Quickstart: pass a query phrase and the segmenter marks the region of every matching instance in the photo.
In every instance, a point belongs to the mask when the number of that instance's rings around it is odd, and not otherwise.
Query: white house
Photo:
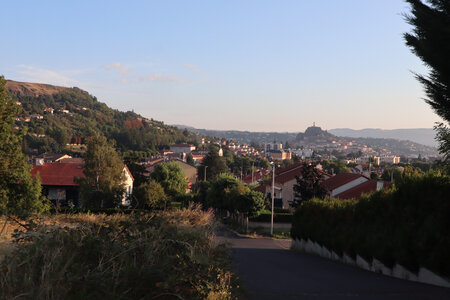
[[[125,177],[124,184],[125,191],[124,195],[122,199],[122,203],[121,204],[125,206],[129,206],[131,204],[130,197],[132,195],[133,191],[133,185],[134,179],[130,171],[126,165],[124,165],[123,172]]]
[[[188,154],[192,151],[196,149],[197,148],[193,145],[189,144],[175,144],[170,147],[170,150],[174,152],[175,153],[184,153]]]

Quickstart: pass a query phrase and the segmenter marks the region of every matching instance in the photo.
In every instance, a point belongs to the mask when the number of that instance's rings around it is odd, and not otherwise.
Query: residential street
[[[226,242],[231,249],[234,266],[246,290],[245,299],[334,299],[450,299],[450,289],[433,286],[394,278],[370,272],[354,267],[319,257],[290,250],[290,240],[277,240],[266,238],[242,238],[228,232],[220,232],[216,238],[217,243]]]

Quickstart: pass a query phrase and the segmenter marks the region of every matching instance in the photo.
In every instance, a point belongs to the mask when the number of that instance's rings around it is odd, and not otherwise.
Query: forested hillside
[[[145,118],[133,112],[123,112],[110,108],[106,104],[99,101],[87,92],[75,87],[71,88],[57,87],[49,85],[8,81],[7,88],[14,98],[23,109],[16,121],[17,129],[25,127],[29,129],[24,144],[24,151],[26,152],[36,149],[39,153],[46,152],[73,152],[82,151],[84,143],[96,132],[100,132],[108,138],[116,141],[117,148],[123,152],[131,150],[144,152],[151,154],[174,143],[185,142],[197,143],[200,137],[198,133],[193,133],[187,130],[181,130],[175,127],[166,125],[163,122]]]

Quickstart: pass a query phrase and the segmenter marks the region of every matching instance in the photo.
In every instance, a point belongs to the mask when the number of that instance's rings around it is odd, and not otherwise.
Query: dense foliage
[[[289,204],[293,207],[297,207],[301,203],[309,200],[315,197],[322,198],[326,196],[327,192],[325,188],[320,184],[323,180],[323,176],[322,172],[317,169],[315,164],[310,164],[303,162],[301,166],[301,171],[302,177],[296,176],[296,183],[293,188],[295,195],[293,201]]]
[[[233,298],[233,278],[225,248],[211,244],[213,228],[213,213],[196,210],[173,211],[155,214],[127,215],[56,215],[48,222],[57,222],[56,226],[40,225],[26,232],[16,234],[16,248],[12,253],[0,262],[0,299],[10,299],[23,297],[29,299],[229,299]]]
[[[398,263],[413,271],[417,271],[419,267],[424,267],[446,276],[450,275],[450,221],[448,217],[450,213],[450,176],[433,173],[428,173],[424,175],[413,175],[400,177],[392,190],[382,190],[370,195],[363,196],[360,200],[316,199],[302,203],[295,212],[291,234],[293,238],[304,239],[310,239],[338,253],[344,252],[354,257],[357,253],[369,261],[375,258],[389,266]]]
[[[31,165],[27,164],[27,159],[21,150],[24,131],[14,130],[14,120],[19,111],[19,107],[11,98],[6,91],[4,78],[0,76],[0,176],[0,215],[4,214],[25,215],[35,212],[42,211],[48,208],[41,195],[41,186],[39,180],[31,178]],[[2,229],[0,227],[0,234]]]
[[[208,154],[203,158],[202,163],[198,168],[198,177],[201,179],[212,180],[216,179],[219,175],[224,173],[228,173],[229,171],[225,157],[219,156],[217,148],[212,147]],[[206,171],[206,176],[204,175]]]
[[[450,2],[447,0],[435,0],[431,1],[413,0],[406,0],[411,6],[412,10],[412,14],[406,18],[407,22],[414,27],[411,33],[407,33],[404,35],[407,45],[412,51],[416,55],[420,58],[429,69],[429,76],[417,75],[415,76],[424,87],[427,97],[426,101],[440,117],[448,123],[450,123],[450,62],[449,58],[450,48]],[[448,161],[450,158],[450,129],[443,123],[436,125],[437,137],[440,142],[439,151],[445,155]]]
[[[175,197],[179,194],[185,194],[188,187],[188,182],[186,176],[184,172],[179,165],[175,162],[165,162],[157,165],[153,171],[150,176],[153,180],[159,183],[163,187],[166,194],[171,197]]]
[[[124,197],[125,189],[123,184],[125,177],[123,172],[124,168],[123,162],[113,147],[112,143],[107,141],[105,137],[95,134],[93,138],[88,142],[87,151],[84,160],[85,163],[83,171],[85,178],[76,178],[80,185],[80,198],[82,207],[97,208],[115,207],[119,205]]]
[[[136,187],[133,192],[133,199],[131,203],[133,208],[144,209],[165,209],[167,206],[169,198],[166,194],[162,185],[154,180],[149,181],[151,182],[144,183]]]
[[[31,118],[30,122],[18,121],[16,125],[29,127],[25,146],[26,150],[36,149],[40,152],[52,152],[56,153],[72,151],[76,152],[82,150],[89,138],[99,132],[110,140],[115,140],[119,151],[143,151],[147,154],[154,154],[159,150],[178,142],[188,142],[197,143],[199,135],[173,127],[152,119],[146,119],[133,112],[122,112],[109,108],[106,104],[99,102],[97,98],[78,88],[67,88],[53,95],[41,95],[37,97],[14,94],[12,100],[22,102],[22,111],[18,116],[23,117],[28,117],[34,114],[42,115],[43,119]],[[46,108],[54,108],[53,113],[45,111]],[[73,145],[67,147],[68,143]]]
[[[227,212],[231,214],[241,213],[247,216],[257,216],[264,206],[264,196],[262,193],[251,190],[248,186],[244,185],[241,181],[230,175],[224,174],[220,174],[216,179],[209,182],[199,182],[197,194],[193,200],[200,203],[207,208],[211,207],[221,212]]]

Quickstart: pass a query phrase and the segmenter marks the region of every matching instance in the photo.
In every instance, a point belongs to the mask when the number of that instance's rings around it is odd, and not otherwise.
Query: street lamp
[[[273,226],[274,208],[274,192],[275,174],[275,166],[274,162],[271,162],[273,174],[272,175],[272,194],[271,201],[272,199],[271,208],[271,221],[270,234],[273,235]]]

